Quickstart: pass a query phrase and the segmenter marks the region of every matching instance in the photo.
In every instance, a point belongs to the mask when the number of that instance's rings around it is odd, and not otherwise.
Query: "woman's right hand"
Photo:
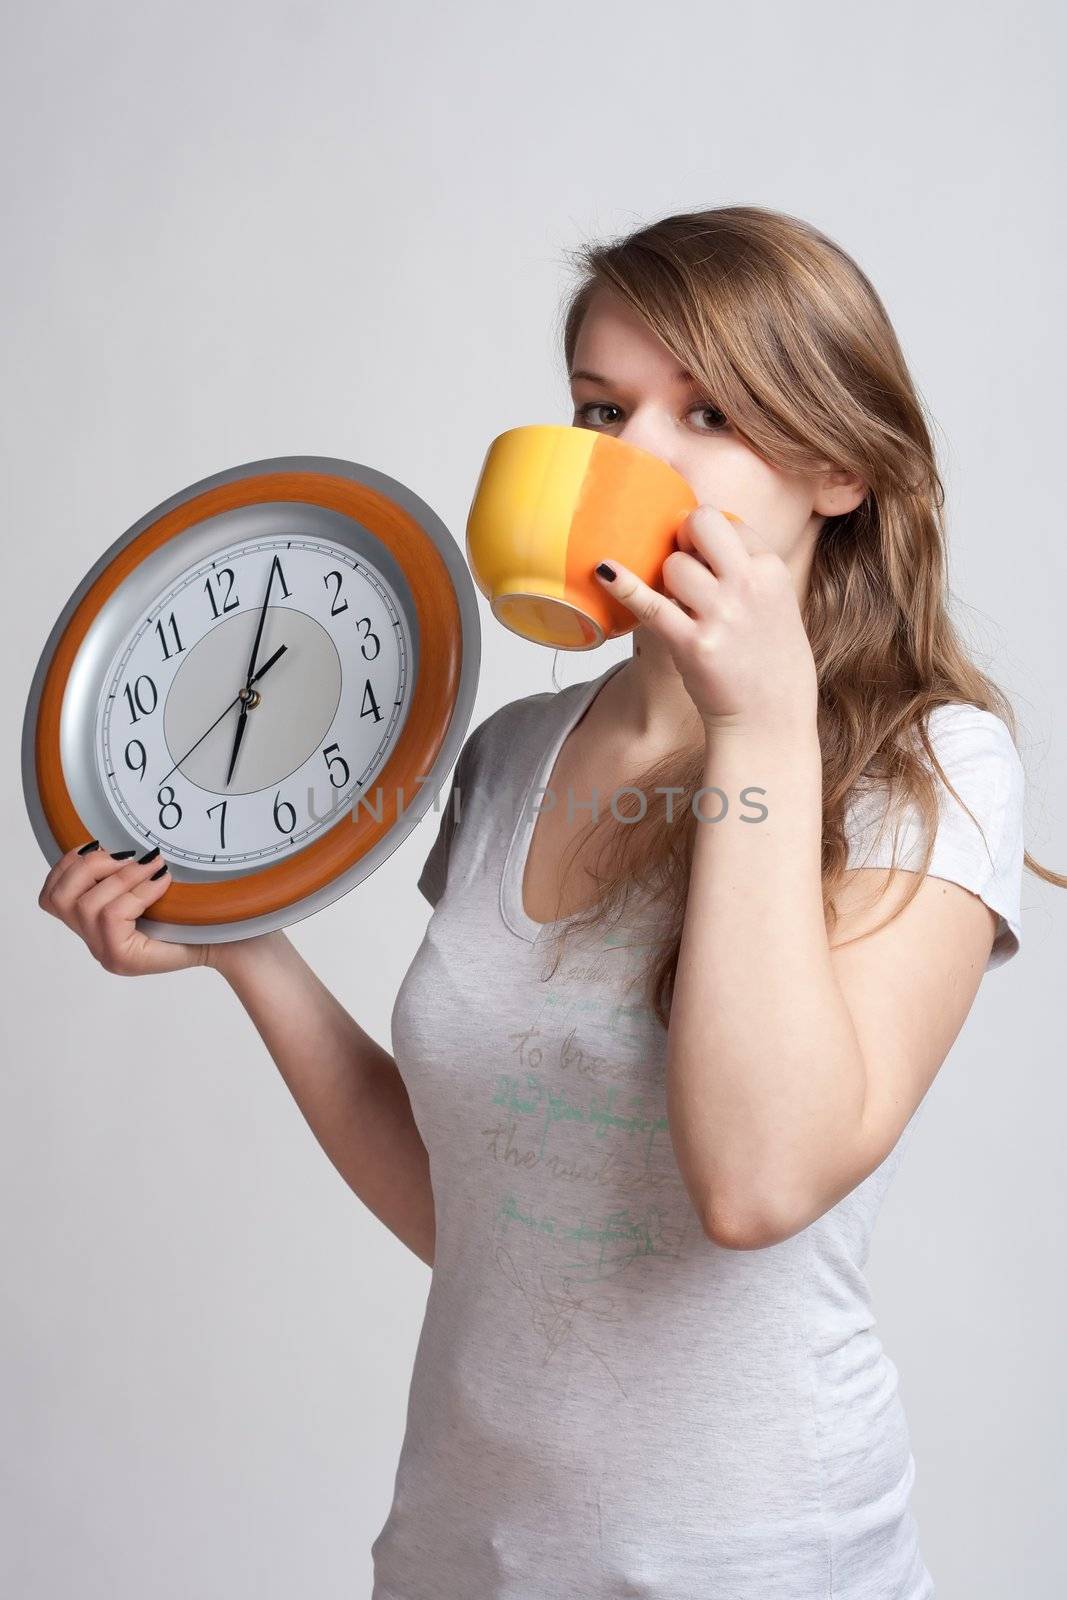
[[[60,858],[46,875],[38,900],[39,906],[59,919],[83,940],[106,971],[125,976],[157,974],[193,966],[214,965],[213,952],[220,947],[204,944],[181,944],[148,937],[135,926],[135,922],[171,885],[169,870],[153,880],[162,863],[159,854],[144,863],[136,859],[117,860],[96,842],[96,847],[83,854],[73,848]]]

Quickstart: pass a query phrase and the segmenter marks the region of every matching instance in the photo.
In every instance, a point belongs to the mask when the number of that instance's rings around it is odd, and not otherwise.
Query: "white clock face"
[[[126,832],[159,845],[165,859],[210,872],[273,863],[303,848],[357,809],[361,795],[375,816],[384,797],[374,785],[403,725],[412,692],[411,652],[404,614],[388,581],[351,550],[331,539],[294,533],[240,540],[189,567],[152,601],[115,656],[101,699],[96,745],[102,783]]]

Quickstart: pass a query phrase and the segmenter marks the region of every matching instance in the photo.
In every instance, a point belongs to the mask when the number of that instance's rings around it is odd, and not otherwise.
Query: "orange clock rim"
[[[142,914],[147,920],[184,925],[224,925],[289,908],[331,883],[366,856],[400,819],[402,801],[410,803],[441,749],[456,700],[462,662],[462,632],[459,605],[445,561],[412,515],[372,486],[326,472],[294,470],[250,475],[209,489],[163,513],[120,550],[85,593],[56,644],[43,682],[35,731],[36,782],[42,810],[57,844],[64,853],[85,841],[86,830],[62,775],[60,718],[68,680],[82,642],[102,606],[142,560],[198,522],[231,509],[273,501],[309,502],[357,519],[398,556],[411,592],[419,631],[419,671],[401,738],[377,780],[381,795],[381,818],[364,808],[347,807],[340,821],[294,856],[256,872],[215,883],[172,882],[162,896]]]

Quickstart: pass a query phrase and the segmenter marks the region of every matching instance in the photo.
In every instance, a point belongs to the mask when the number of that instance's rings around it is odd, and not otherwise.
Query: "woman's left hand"
[[[702,504],[688,515],[675,536],[679,547],[668,555],[661,568],[666,595],[659,593],[608,554],[604,559],[617,573],[613,582],[598,573],[598,581],[637,617],[639,623],[662,637],[708,732],[727,726],[795,726],[798,718],[816,719],[817,673],[789,568],[764,538],[733,515]]]

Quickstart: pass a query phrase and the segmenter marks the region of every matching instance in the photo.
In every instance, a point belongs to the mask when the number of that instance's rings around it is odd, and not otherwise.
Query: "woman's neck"
[[[645,628],[639,627],[633,633],[633,654],[626,664],[609,682],[597,698],[596,709],[622,741],[650,758],[681,747],[697,743],[703,739],[703,723],[664,642]]]

